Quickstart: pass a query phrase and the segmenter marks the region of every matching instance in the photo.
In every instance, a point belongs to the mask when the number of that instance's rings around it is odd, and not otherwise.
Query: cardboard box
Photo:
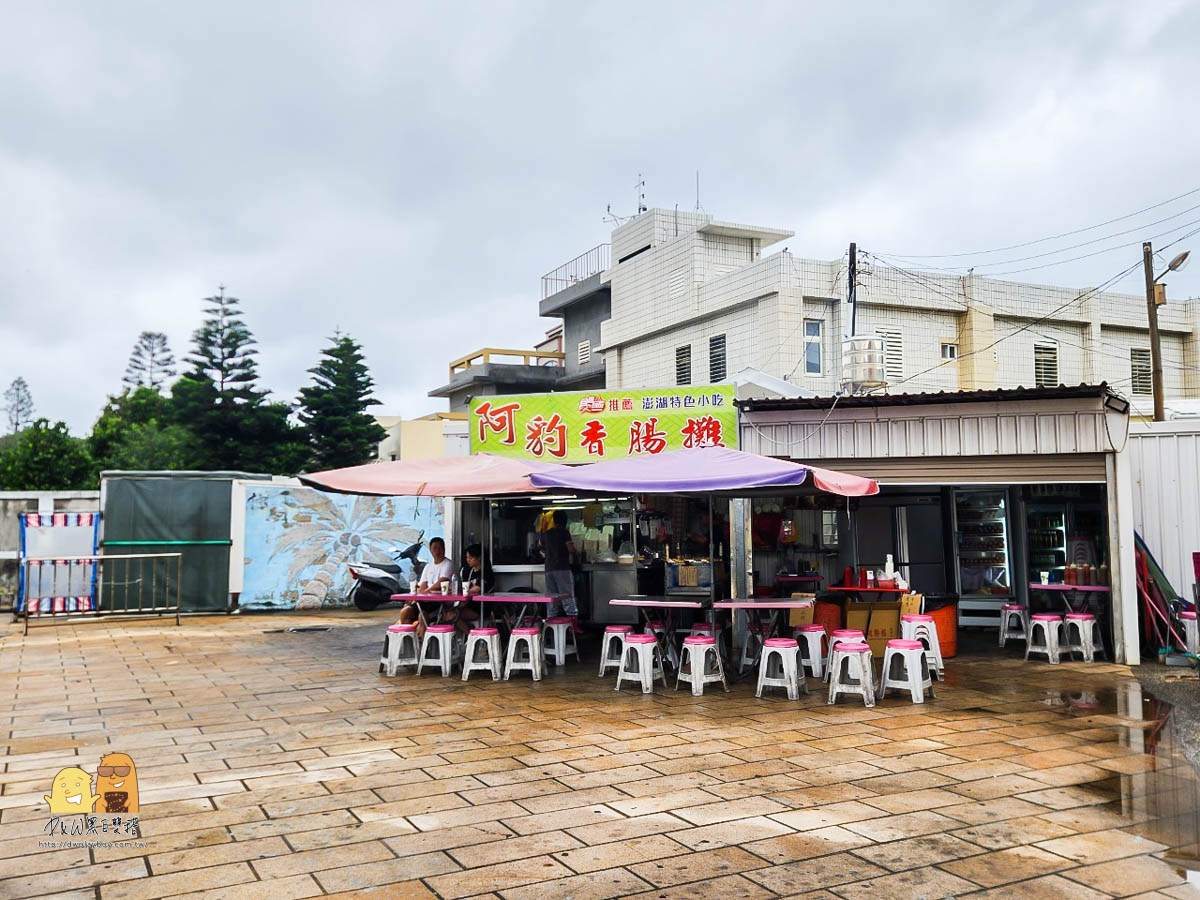
[[[852,601],[847,604],[846,627],[863,631],[871,648],[873,657],[882,658],[888,640],[899,638],[900,610],[900,603],[896,601],[870,603]]]
[[[814,606],[809,606],[808,608],[789,609],[788,624],[793,628],[803,625],[808,625],[813,623],[814,611]],[[813,593],[793,593],[790,599],[797,600],[805,600],[812,601],[815,605],[815,599],[816,595]]]

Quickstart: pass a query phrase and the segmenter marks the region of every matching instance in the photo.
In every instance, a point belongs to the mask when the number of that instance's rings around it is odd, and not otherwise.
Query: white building
[[[841,339],[850,329],[846,261],[797,258],[785,250],[767,251],[792,236],[792,231],[722,222],[702,214],[653,208],[612,231],[612,243],[589,251],[543,278],[541,313],[564,318],[564,353],[569,364],[591,359],[592,371],[602,366],[609,389],[714,382],[751,367],[829,396],[839,388]],[[1133,400],[1136,413],[1150,409],[1150,363],[1144,296],[1010,282],[990,278],[904,271],[860,256],[856,333],[878,333],[887,339],[890,391],[908,393],[1107,382]],[[1165,392],[1169,401],[1200,397],[1200,302],[1174,301],[1160,309]]]

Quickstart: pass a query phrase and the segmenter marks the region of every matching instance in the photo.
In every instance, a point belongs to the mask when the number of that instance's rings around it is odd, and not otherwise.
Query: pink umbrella
[[[349,494],[387,496],[452,496],[463,497],[537,493],[545,489],[531,484],[529,477],[532,473],[553,471],[564,467],[556,464],[513,459],[485,454],[462,457],[450,457],[380,462],[298,476],[301,483],[320,490]]]

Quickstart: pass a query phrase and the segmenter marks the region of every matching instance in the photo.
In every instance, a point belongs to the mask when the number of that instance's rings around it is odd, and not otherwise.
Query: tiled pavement
[[[1191,896],[1176,859],[1196,855],[1198,777],[1174,750],[1161,707],[1141,695],[1124,667],[1038,664],[984,656],[954,660],[937,700],[920,707],[894,698],[869,711],[851,701],[832,709],[819,697],[756,700],[745,682],[728,694],[618,694],[587,665],[567,667],[540,684],[376,675],[382,614],[190,619],[179,629],[156,622],[43,627],[24,638],[12,627],[0,641],[0,667],[9,690],[0,719],[0,897],[124,898],[161,897],[295,898],[320,895],[410,897],[770,897],[1020,896],[1024,897]],[[129,752],[138,766],[143,847],[38,848],[48,816],[42,797],[59,768],[76,764],[93,773],[102,751]],[[326,633],[280,633],[275,630],[316,621],[335,626]]]

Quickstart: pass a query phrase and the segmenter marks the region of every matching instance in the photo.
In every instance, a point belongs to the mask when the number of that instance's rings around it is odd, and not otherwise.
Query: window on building
[[[903,342],[900,330],[895,328],[877,328],[877,333],[884,339],[885,359],[885,375],[889,383],[894,385],[904,380]]]
[[[821,375],[822,371],[822,322],[818,320],[804,320],[804,338],[805,372],[809,374]]]
[[[675,355],[676,385],[691,385],[691,349],[690,345],[676,347]]]
[[[1036,387],[1054,387],[1059,385],[1058,348],[1056,344],[1039,344],[1034,345],[1034,381]]]
[[[722,334],[709,338],[709,379],[710,383],[722,382],[726,377],[727,368],[726,359],[726,336]]]
[[[838,542],[837,512],[833,510],[821,510],[822,524],[822,546],[826,548],[836,547]]]
[[[577,358],[579,367],[589,364],[591,360],[591,345],[590,340],[583,340],[578,342],[578,354]]]
[[[1153,389],[1151,350],[1143,348],[1133,348],[1130,352],[1131,361],[1132,393],[1136,395],[1152,395]]]
[[[941,358],[944,360],[956,360],[958,357],[958,345],[955,343],[941,343]]]

